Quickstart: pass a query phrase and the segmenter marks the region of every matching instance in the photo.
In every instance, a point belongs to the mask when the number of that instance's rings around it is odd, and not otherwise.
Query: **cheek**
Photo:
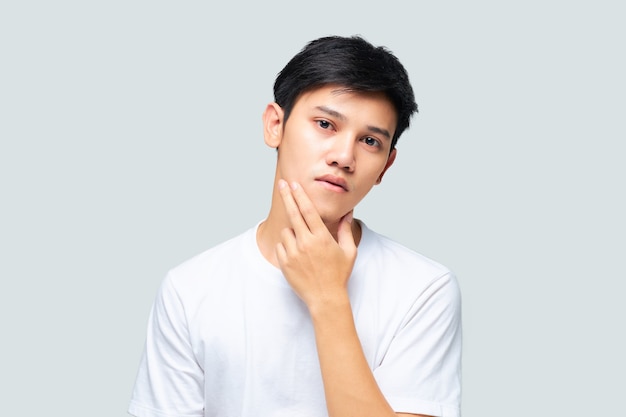
[[[278,162],[286,169],[295,170],[307,170],[313,168],[319,161],[323,153],[321,149],[315,146],[315,141],[302,137],[297,140],[292,140],[284,143],[284,146],[279,147],[279,158]]]
[[[285,179],[298,180],[304,175],[306,175],[311,170],[312,166],[311,158],[307,149],[306,148],[286,147],[284,149],[280,149],[277,162],[281,173]]]
[[[385,164],[382,164],[378,163],[377,165],[376,163],[376,168],[371,170],[367,175],[368,181],[372,186],[375,185],[379,177],[384,173],[385,169]]]

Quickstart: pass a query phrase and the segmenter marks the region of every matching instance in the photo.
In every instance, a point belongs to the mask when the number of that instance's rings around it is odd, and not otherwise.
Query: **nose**
[[[354,169],[355,164],[354,151],[355,141],[348,135],[341,136],[337,135],[333,139],[331,146],[327,153],[326,161],[329,165],[336,166],[351,173]]]

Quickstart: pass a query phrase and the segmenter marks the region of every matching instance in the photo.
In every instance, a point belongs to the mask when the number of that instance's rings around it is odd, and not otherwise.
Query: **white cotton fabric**
[[[305,306],[291,289],[280,271],[261,255],[256,242],[257,226],[244,233],[189,260],[170,271],[161,286],[150,315],[146,343],[128,413],[141,417],[281,417],[319,417],[327,415],[322,381],[311,320]],[[372,231],[361,222],[363,232],[354,269],[349,282],[349,292],[357,330],[366,358],[383,393],[395,411],[446,417],[460,417],[461,325],[460,294],[456,279],[448,269]]]

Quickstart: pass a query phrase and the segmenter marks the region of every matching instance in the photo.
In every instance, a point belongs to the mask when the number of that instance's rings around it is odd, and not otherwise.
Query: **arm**
[[[339,416],[385,416],[394,415],[393,411],[382,394],[376,382],[365,358],[357,335],[349,302],[346,295],[346,302],[329,303],[312,314],[328,409],[330,417]],[[401,416],[416,416],[413,414],[399,414]]]
[[[128,412],[134,416],[149,417],[161,415],[168,410],[172,413],[189,416],[202,416],[204,395],[203,391],[204,375],[194,356],[189,338],[184,310],[174,284],[172,275],[168,274],[161,286],[151,309],[145,346],[138,372]]]
[[[336,242],[301,187],[296,185],[290,188],[283,182],[280,187],[281,193],[292,227],[284,231],[276,250],[279,265],[290,285],[307,306],[313,322],[329,417],[359,416],[364,417],[396,416],[381,392],[365,358],[355,327],[347,289],[347,283],[355,261],[357,249],[351,231],[352,213],[347,214],[340,222]],[[397,414],[407,416],[414,414]]]

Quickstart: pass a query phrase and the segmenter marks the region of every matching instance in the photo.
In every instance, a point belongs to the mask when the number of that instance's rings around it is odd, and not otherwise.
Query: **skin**
[[[356,330],[346,286],[356,258],[361,232],[358,222],[352,221],[353,209],[382,178],[395,159],[397,150],[389,148],[396,124],[396,111],[384,94],[347,92],[338,86],[330,85],[302,94],[294,106],[288,120],[284,121],[284,111],[275,103],[268,104],[263,116],[265,143],[278,149],[278,155],[271,208],[267,219],[258,228],[257,241],[261,252],[269,262],[280,268],[291,287],[307,306],[313,322],[329,417],[357,416],[361,417],[402,416],[416,416],[394,412],[382,394],[367,363]]]

